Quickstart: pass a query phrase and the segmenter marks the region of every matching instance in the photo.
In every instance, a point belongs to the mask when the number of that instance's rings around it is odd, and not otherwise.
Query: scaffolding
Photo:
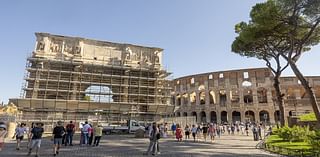
[[[153,120],[155,117],[172,113],[174,108],[170,103],[170,96],[171,88],[169,82],[166,78],[171,74],[163,69],[160,62],[159,53],[162,53],[162,49],[146,47],[128,44],[122,44],[72,37],[58,36],[45,33],[36,33],[37,39],[35,50],[31,56],[27,58],[25,79],[20,98],[9,100],[17,106],[22,113],[19,120],[38,121],[71,120],[86,120],[91,118],[102,121],[120,121],[125,119],[134,118],[140,120]],[[139,55],[130,58],[135,53]]]

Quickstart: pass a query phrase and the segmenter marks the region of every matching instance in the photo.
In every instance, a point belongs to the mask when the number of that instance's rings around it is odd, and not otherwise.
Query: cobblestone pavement
[[[160,148],[161,154],[156,156],[171,157],[207,157],[211,156],[232,157],[246,157],[250,156],[255,157],[261,157],[278,156],[255,148],[257,142],[252,140],[252,136],[234,135],[223,135],[220,139],[216,139],[214,143],[201,141],[195,142],[191,140],[186,140],[178,143],[173,137],[163,138],[160,139]],[[101,146],[97,147],[85,146],[81,147],[78,145],[79,141],[77,136],[75,142],[73,142],[77,145],[64,147],[61,148],[58,157],[133,157],[144,156],[143,154],[147,149],[149,142],[147,138],[139,139],[133,137],[133,135],[105,135],[101,141]],[[0,154],[0,157],[27,157],[26,141],[22,143],[22,147],[19,151],[15,150],[15,141],[10,141],[5,144],[4,149]],[[45,138],[42,142],[40,154],[40,157],[49,157],[53,156],[53,145],[49,138]],[[34,157],[33,153],[30,157]]]

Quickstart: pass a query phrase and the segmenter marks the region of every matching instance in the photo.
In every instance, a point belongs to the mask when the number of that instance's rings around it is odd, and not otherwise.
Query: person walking
[[[257,126],[259,127],[257,128],[258,130],[258,139],[262,140],[262,129],[261,124]]]
[[[247,136],[249,136],[249,124],[246,124],[245,127],[245,131]]]
[[[178,141],[182,141],[183,135],[182,134],[182,130],[179,124],[177,124],[176,134],[176,138]]]
[[[152,155],[155,155],[157,152],[158,140],[160,137],[159,129],[157,127],[155,121],[152,125],[152,128],[149,138],[150,141],[148,149],[146,153],[143,154],[145,155],[149,155],[149,154],[152,150]]]
[[[219,138],[220,138],[222,130],[221,129],[220,125],[216,125],[216,133]]]
[[[204,124],[202,128],[202,131],[204,140],[205,142],[207,137],[208,131],[208,125],[206,124]]]
[[[72,140],[73,142],[73,136],[75,132],[75,124],[74,126],[73,121],[70,121],[70,123],[66,125],[66,136],[65,145],[66,147],[69,143],[70,146],[73,146]]]
[[[215,127],[213,123],[211,123],[209,127],[208,133],[209,133],[210,138],[211,142],[213,142],[215,137],[216,131]]]
[[[94,129],[94,142],[93,146],[99,146],[100,140],[102,136],[102,132],[103,128],[101,124],[98,124]]]
[[[197,128],[193,123],[191,131],[192,132],[192,136],[194,140],[195,143],[197,131]]]
[[[17,142],[16,146],[16,150],[20,150],[20,146],[21,142],[24,138],[24,134],[25,134],[27,130],[26,131],[25,124],[23,123],[21,123],[20,126],[15,129],[15,132],[12,138],[13,139],[15,138]]]
[[[32,129],[30,133],[30,137],[29,137],[31,140],[31,147],[30,145],[28,155],[31,155],[32,151],[33,148],[36,147],[36,153],[35,157],[39,157],[39,153],[41,144],[42,135],[44,131],[43,127],[43,123],[39,123],[41,122],[35,124],[37,125],[33,128]]]
[[[0,153],[2,150],[4,145],[5,139],[5,138],[7,135],[7,128],[4,122],[0,122]]]
[[[59,150],[62,144],[63,138],[64,134],[65,136],[66,131],[64,127],[63,128],[63,123],[62,121],[58,121],[56,126],[53,130],[52,137],[52,139],[54,143],[54,147],[53,152],[54,150],[54,156],[58,155],[59,154]]]
[[[189,134],[190,136],[190,130],[191,132],[189,125],[186,125],[185,130],[185,139],[189,139],[190,138]]]
[[[175,123],[173,123],[171,127],[171,129],[174,136],[175,134],[175,132],[177,127]]]
[[[256,125],[254,125],[252,129],[254,141],[258,141],[259,137],[258,136],[258,129]]]

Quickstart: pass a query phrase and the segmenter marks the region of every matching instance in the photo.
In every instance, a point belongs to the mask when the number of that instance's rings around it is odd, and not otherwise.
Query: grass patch
[[[266,141],[267,146],[267,150],[280,154],[287,155],[299,155],[303,154],[306,155],[310,155],[314,153],[314,151],[312,147],[309,143],[303,141],[299,142],[292,142],[286,141],[281,138],[277,135],[271,135]]]
[[[317,121],[315,114],[316,113],[308,113],[310,114],[306,114],[299,116],[301,122],[302,121]]]

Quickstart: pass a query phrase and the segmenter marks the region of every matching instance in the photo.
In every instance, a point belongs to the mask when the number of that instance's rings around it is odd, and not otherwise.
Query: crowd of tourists
[[[28,155],[31,155],[35,148],[35,157],[39,157],[39,152],[40,150],[42,137],[44,132],[44,127],[43,129],[44,124],[40,122],[36,123],[32,123],[30,127],[27,127],[26,124],[22,123],[15,129],[15,132],[12,138],[16,140],[16,150],[20,150],[21,146],[21,142],[27,137],[27,145]],[[62,121],[58,121],[52,131],[52,136],[51,140],[53,143],[53,156],[58,156],[59,152],[62,145],[67,146],[73,146],[73,137],[75,133],[76,129],[75,124],[71,120],[66,126]],[[80,139],[79,144],[82,146],[99,146],[100,140],[102,136],[103,127],[99,124],[94,126],[86,121],[85,123],[81,124],[80,129]],[[0,152],[4,144],[4,140],[7,135],[7,128],[5,124],[0,122]]]
[[[153,155],[160,154],[159,142],[160,138],[174,137],[179,142],[183,141],[204,142],[214,142],[215,138],[219,138],[225,134],[232,135],[238,135],[249,136],[249,132],[252,132],[253,140],[257,141],[262,139],[262,131],[265,126],[261,124],[249,123],[241,123],[239,122],[228,124],[203,123],[199,124],[187,124],[184,126],[174,123],[170,126],[166,123],[158,124],[154,123],[150,124],[145,127],[145,136],[148,137],[150,142],[145,155],[151,154]],[[39,122],[40,123],[32,123],[30,128],[25,125],[27,124],[21,123],[15,130],[15,132],[12,138],[16,140],[16,150],[20,150],[21,143],[25,138],[25,134],[27,137],[27,141],[28,155],[30,155],[35,148],[35,156],[39,157],[39,153],[41,144],[42,136],[44,132],[43,123]],[[62,145],[67,146],[73,146],[73,139],[76,129],[75,124],[71,120],[66,126],[62,121],[58,121],[52,131],[53,151],[53,155],[57,156]],[[87,121],[79,125],[80,137],[79,146],[99,146],[100,140],[102,136],[103,127],[99,124],[94,125],[90,124]],[[4,138],[6,137],[7,133],[6,125],[0,122],[0,152],[4,144]],[[271,130],[270,126],[269,130]]]

